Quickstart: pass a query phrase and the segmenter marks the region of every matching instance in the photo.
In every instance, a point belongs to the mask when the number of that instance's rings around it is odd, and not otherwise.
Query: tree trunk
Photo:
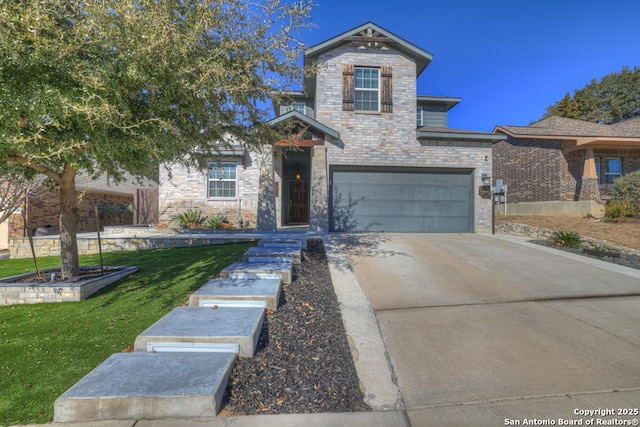
[[[61,274],[63,279],[69,279],[79,276],[80,271],[77,241],[77,231],[79,219],[78,212],[75,182],[76,171],[66,162],[64,168],[61,174],[61,180],[59,185],[60,203],[60,235],[61,251],[62,269]]]

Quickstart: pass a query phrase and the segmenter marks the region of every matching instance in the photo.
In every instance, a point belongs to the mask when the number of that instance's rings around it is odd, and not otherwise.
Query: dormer
[[[274,110],[276,117],[292,111],[296,111],[310,118],[315,118],[314,103],[312,98],[302,91],[287,91],[282,93],[284,96],[278,101],[274,102]]]
[[[417,108],[416,109],[416,127],[419,128],[423,127],[442,128],[448,128],[448,111],[460,102],[460,98],[418,95],[416,99]]]

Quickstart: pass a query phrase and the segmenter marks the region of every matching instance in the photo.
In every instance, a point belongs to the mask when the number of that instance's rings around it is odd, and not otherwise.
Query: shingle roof
[[[640,138],[640,117],[610,125],[600,124],[554,116],[552,116],[527,126],[497,126],[494,132],[501,130],[515,136],[547,136],[570,137],[619,137]]]

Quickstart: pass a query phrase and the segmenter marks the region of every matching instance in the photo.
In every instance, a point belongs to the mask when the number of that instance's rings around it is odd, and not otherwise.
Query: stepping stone
[[[277,309],[281,287],[281,279],[239,279],[235,280],[218,278],[219,279],[212,279],[190,296],[189,301],[189,306],[211,306],[216,305],[220,307],[233,306],[242,306],[242,303],[255,306],[259,302],[261,306],[274,311]]]
[[[258,246],[249,248],[243,255],[243,261],[250,261],[250,258],[276,258],[276,260],[280,260],[282,258],[291,258],[294,264],[301,264],[301,249],[297,248],[265,247]]]
[[[233,353],[118,353],[113,355],[59,397],[54,404],[54,422],[84,422],[96,420],[129,419],[189,418],[213,417],[219,412],[229,376],[237,356]]]
[[[133,351],[148,351],[153,352],[176,351],[180,352],[201,351],[220,351],[237,352],[240,356],[249,357],[253,356],[261,330],[264,316],[264,309],[255,307],[251,308],[205,307],[177,307],[143,332],[136,338]]]
[[[293,236],[276,236],[272,237],[268,237],[258,240],[258,247],[299,247],[304,250],[307,250],[307,238],[304,236],[297,237]]]
[[[221,271],[221,276],[232,279],[266,279],[281,278],[284,284],[291,284],[292,280],[292,262],[288,261],[260,262],[246,262],[236,262],[230,265]]]

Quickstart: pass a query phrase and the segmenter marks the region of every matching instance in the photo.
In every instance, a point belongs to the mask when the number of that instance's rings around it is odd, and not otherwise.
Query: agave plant
[[[172,219],[179,227],[184,228],[189,228],[196,227],[202,225],[206,221],[207,217],[203,215],[201,211],[193,209],[187,209],[187,210],[180,212],[173,215]]]
[[[554,245],[562,247],[571,248],[576,248],[580,246],[582,242],[582,238],[579,234],[574,232],[560,231],[555,231],[550,238]]]
[[[221,214],[217,214],[212,216],[207,217],[205,221],[204,222],[205,227],[210,228],[216,229],[221,228],[222,224],[226,222],[226,217]]]

